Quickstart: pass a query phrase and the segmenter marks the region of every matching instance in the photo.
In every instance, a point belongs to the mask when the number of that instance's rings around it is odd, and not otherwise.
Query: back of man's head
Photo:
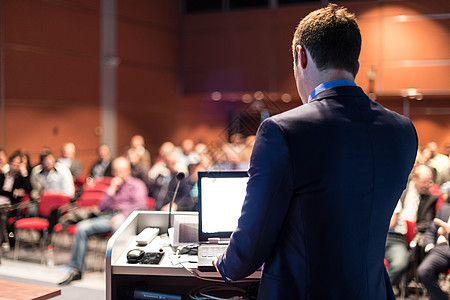
[[[297,28],[293,40],[293,53],[296,65],[298,62],[298,54],[296,48],[297,45],[301,45],[309,51],[313,59],[319,70],[334,69],[340,69],[345,70],[356,76],[359,66],[358,60],[361,48],[361,34],[355,16],[342,7],[339,7],[335,4],[330,4],[326,7],[312,12],[302,19]]]

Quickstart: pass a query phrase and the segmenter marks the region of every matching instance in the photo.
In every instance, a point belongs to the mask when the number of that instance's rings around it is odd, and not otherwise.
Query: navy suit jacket
[[[258,130],[250,164],[247,192],[238,226],[234,232],[227,250],[218,260],[218,268],[224,279],[236,280],[251,274],[265,263],[258,293],[258,299],[365,299],[394,299],[390,282],[383,263],[386,236],[391,216],[406,183],[416,157],[417,137],[415,129],[410,120],[370,100],[359,87],[337,87],[318,94],[311,103],[272,117],[264,121]]]

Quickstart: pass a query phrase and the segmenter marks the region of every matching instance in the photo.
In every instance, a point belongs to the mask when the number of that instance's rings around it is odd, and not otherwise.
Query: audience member
[[[181,179],[175,199],[173,199],[179,178],[176,177],[180,173],[187,174],[177,168],[178,159],[180,154],[176,150],[166,155],[164,167],[160,169],[161,172],[151,181],[150,190],[150,196],[156,200],[155,207],[156,210],[168,210],[173,198],[172,209],[173,211],[180,210],[190,210],[194,208],[195,204],[192,199],[190,194],[192,187],[191,181],[187,178]]]
[[[427,144],[427,148],[430,149],[431,155],[428,165],[436,169],[437,173],[438,174],[449,167],[449,157],[438,152],[438,146],[436,142],[432,141]]]
[[[200,142],[196,144],[194,148],[194,151],[199,155],[204,154],[202,153],[207,153],[207,146],[202,142]]]
[[[410,260],[410,256],[406,242],[405,236],[407,233],[407,221],[416,223],[416,234],[414,238],[419,248],[418,254],[420,251],[420,247],[423,246],[423,235],[432,221],[435,215],[435,209],[437,197],[429,193],[429,188],[432,183],[433,174],[431,168],[425,165],[418,165],[413,170],[410,182],[400,198],[392,216],[389,230],[386,241],[385,257],[389,264],[387,270],[392,284],[397,285],[403,272],[407,269]]]
[[[448,231],[443,228],[447,225],[450,220],[450,203],[444,203],[439,210],[437,214],[437,218],[435,222],[431,224],[425,235],[425,250],[428,254],[418,268],[418,278],[424,285],[431,300],[448,300],[448,295],[440,287],[438,283],[438,278],[441,273],[447,273],[450,267],[450,250],[448,242]]]
[[[61,148],[61,157],[56,161],[63,165],[67,167],[70,171],[74,179],[82,175],[83,169],[83,167],[82,162],[75,158],[76,154],[76,148],[74,144],[69,142],[70,143],[64,143]]]
[[[448,168],[442,170],[442,171],[438,173],[436,181],[437,184],[440,185],[444,184],[446,182],[450,181],[450,167],[446,167]]]
[[[145,142],[144,138],[140,135],[135,135],[131,138],[130,142],[130,146],[131,148],[135,148],[141,162],[145,167],[149,169],[151,166],[151,157],[149,152],[145,147]]]
[[[239,154],[243,150],[245,146],[244,141],[245,141],[243,135],[240,133],[235,133],[230,136],[230,145],[233,149],[234,147],[234,151]]]
[[[7,160],[7,156],[5,150],[0,148],[0,171],[1,173],[5,173],[8,172],[9,168],[8,162]]]
[[[20,208],[16,207],[20,202],[22,198],[30,193],[32,189],[30,181],[28,176],[23,176],[23,161],[21,152],[15,151],[9,158],[9,171],[5,173],[0,173],[0,245],[4,242],[6,242],[5,237],[6,231],[9,238],[10,247],[14,247],[14,229],[13,224],[8,224],[7,221],[9,217],[18,216]],[[11,204],[13,208],[9,208]]]
[[[182,141],[181,146],[182,153],[181,154],[179,163],[183,165],[186,170],[189,170],[191,165],[196,165],[199,161],[199,157],[197,151],[196,153],[194,147],[195,145],[192,139],[186,139]]]
[[[443,153],[445,156],[449,157],[450,160],[450,143],[446,143],[444,146],[444,150]]]
[[[440,190],[442,197],[445,203],[446,202],[450,202],[448,201],[450,190],[450,180],[441,185]]]
[[[112,159],[111,154],[110,147],[105,144],[101,144],[97,149],[97,159],[92,165],[87,178],[109,177],[112,177],[111,166]]]
[[[100,210],[104,212],[103,215],[81,221],[76,225],[77,227],[75,242],[72,248],[70,266],[72,269],[67,278],[58,284],[63,285],[71,283],[72,281],[81,279],[87,247],[88,238],[93,235],[104,234],[116,231],[128,215],[135,210],[146,209],[147,189],[144,183],[140,180],[131,176],[131,167],[129,161],[123,157],[118,157],[112,163],[112,170],[114,177],[104,197],[99,206]]]
[[[155,181],[157,177],[161,175],[168,176],[170,172],[166,165],[167,157],[171,153],[175,152],[179,153],[178,149],[175,146],[172,142],[166,141],[160,146],[159,151],[159,155],[151,169],[150,169],[148,174],[150,181]],[[181,164],[177,162],[176,169],[180,172],[187,172],[187,169]]]
[[[211,156],[213,160],[213,164],[210,169],[210,170],[214,170],[218,171],[223,170],[234,170],[235,168],[234,164],[235,160],[233,161],[229,159],[232,158],[228,156],[227,149],[227,144],[222,143],[218,142],[216,145],[212,146],[212,149],[208,149],[210,152]]]
[[[32,202],[28,208],[30,216],[37,216],[37,203],[43,191],[50,191],[59,192],[67,195],[72,198],[74,197],[75,189],[72,175],[69,169],[59,162],[55,162],[55,158],[51,151],[45,149],[40,155],[40,164],[34,167],[32,170],[30,178],[31,184],[33,188],[31,192],[31,198]]]
[[[149,170],[148,169],[142,162],[136,148],[129,147],[126,151],[126,156],[129,161],[131,165],[131,176],[138,178],[144,182],[147,187],[148,187],[149,183],[149,179],[148,174]]]
[[[22,159],[21,168],[20,166],[21,173],[23,177],[28,177],[31,175],[32,165],[31,167],[30,157],[28,153],[26,151],[22,150],[16,150],[19,152]]]

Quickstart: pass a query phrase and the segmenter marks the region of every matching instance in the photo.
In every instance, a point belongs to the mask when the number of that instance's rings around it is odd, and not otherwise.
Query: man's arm
[[[440,219],[436,218],[434,219],[434,223],[440,227],[439,229],[443,228],[442,229],[442,235],[448,237],[448,236],[450,232],[450,224]]]
[[[40,177],[39,174],[42,169],[40,166],[35,166],[32,170],[30,177],[30,181],[32,188],[32,192],[31,190],[30,196],[32,200],[36,200],[40,198],[40,193],[44,190],[45,186]]]
[[[425,242],[425,252],[429,252],[435,245],[438,237],[439,221],[438,223],[434,222],[432,222],[429,227],[425,233],[424,244]],[[448,219],[450,207],[448,204],[444,204],[440,209],[437,214],[436,218],[441,220],[446,218],[445,217]]]
[[[75,190],[73,178],[72,174],[68,168],[61,165],[60,165],[58,166],[57,167],[57,172],[61,174],[62,178],[61,187],[61,192],[65,193],[67,195],[71,198],[73,198],[75,193]]]
[[[391,218],[389,228],[390,229],[394,228],[397,224],[399,214],[398,213],[394,213]]]
[[[227,250],[217,261],[217,268],[225,280],[231,279],[236,280],[252,274],[256,270],[265,262],[272,252],[275,246],[290,205],[294,190],[294,177],[290,153],[281,129],[273,120],[267,119],[262,124],[258,131],[252,154],[249,172],[250,177],[247,188],[247,194],[243,206],[237,229],[234,231]]]

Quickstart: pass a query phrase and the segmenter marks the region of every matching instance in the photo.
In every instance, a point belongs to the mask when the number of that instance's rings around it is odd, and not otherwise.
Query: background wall
[[[228,138],[229,133],[239,130],[249,132],[256,129],[261,118],[289,109],[300,104],[292,74],[292,56],[290,46],[293,32],[300,19],[321,4],[311,4],[182,15],[180,1],[136,0],[116,0],[117,79],[115,92],[117,96],[117,153],[122,152],[133,134],[143,134],[154,158],[160,144],[168,139],[178,143],[187,136],[207,143]],[[95,158],[95,149],[103,138],[100,117],[100,67],[103,62],[100,53],[102,1],[98,0],[0,0],[2,10],[1,31],[3,36],[1,86],[4,102],[0,145],[9,153],[18,148],[25,148],[36,163],[38,153],[43,146],[51,147],[58,155],[61,144],[68,141],[75,143],[86,170]],[[384,105],[410,117],[416,125],[421,145],[434,139],[442,146],[450,141],[450,2],[446,0],[373,1],[339,2],[357,15],[363,37],[360,72],[356,82]],[[422,102],[402,96],[411,87],[424,96]]]
[[[450,34],[450,2],[445,0],[422,1],[411,0],[409,1],[373,1],[337,2],[347,7],[357,16],[363,39],[360,61],[361,66],[356,81],[367,93],[373,93],[374,99],[391,109],[411,117],[417,128],[421,145],[433,140],[443,146],[450,141]],[[292,56],[290,48],[293,33],[300,19],[312,10],[319,8],[322,4],[287,6],[276,9],[262,9],[191,15],[183,18],[182,29],[183,68],[184,92],[189,95],[198,95],[198,99],[189,99],[189,101],[199,103],[215,92],[222,92],[224,102],[240,101],[249,94],[254,98],[255,91],[264,91],[282,108],[288,106],[280,100],[284,97],[292,99],[291,104],[299,105],[300,101],[297,94],[292,72]],[[401,96],[413,87],[424,99],[420,101]]]

